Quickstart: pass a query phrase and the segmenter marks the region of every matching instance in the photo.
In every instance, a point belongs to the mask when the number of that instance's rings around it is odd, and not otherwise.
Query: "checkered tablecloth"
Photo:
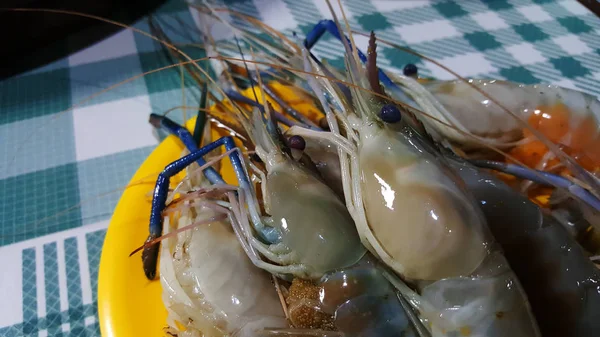
[[[169,64],[156,43],[127,29],[91,47],[52,64],[0,83],[0,300],[0,336],[99,336],[96,302],[96,292],[100,252],[109,219],[124,186],[137,168],[158,143],[147,120],[151,112],[160,113],[183,102],[179,70],[170,70],[141,78],[82,103],[85,98],[124,79]],[[446,1],[409,0],[351,0],[343,2],[352,27],[364,31],[375,30],[380,37],[412,48],[449,66],[464,76],[500,78],[525,83],[547,82],[581,90],[596,95],[600,95],[600,19],[574,0],[468,0]],[[319,19],[331,17],[324,0],[234,0],[224,2],[228,7],[260,18],[268,24],[289,35],[294,31],[305,35]],[[186,5],[179,1],[171,1],[156,12],[157,17],[175,42],[189,41],[195,22]],[[423,75],[445,79],[452,77],[442,70],[415,57],[386,47],[379,43],[380,66],[397,70],[409,62],[418,64]],[[314,48],[319,55],[341,65],[343,48],[337,41],[327,38]],[[185,84],[185,105],[197,104],[198,90],[189,79]],[[149,31],[146,21],[139,21],[134,27]],[[202,56],[195,48],[186,47],[193,58]],[[367,39],[358,38],[357,43],[364,48]]]

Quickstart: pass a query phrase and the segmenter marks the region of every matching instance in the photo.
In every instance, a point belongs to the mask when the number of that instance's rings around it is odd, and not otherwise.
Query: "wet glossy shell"
[[[454,182],[441,169],[434,158],[426,153],[420,153],[405,139],[382,131],[371,138],[363,140],[359,155],[360,164],[362,171],[363,200],[370,229],[381,246],[391,257],[395,263],[392,267],[404,277],[420,280],[434,280],[456,276],[467,276],[478,267],[487,254],[486,243],[483,232],[484,224],[478,212]]]
[[[161,262],[161,281],[163,288],[163,298],[171,318],[187,326],[188,329],[201,331],[206,336],[223,336],[240,329],[244,330],[240,336],[253,336],[253,329],[268,326],[286,327],[286,323],[280,303],[268,273],[255,267],[246,256],[229,224],[220,221],[211,224],[200,226],[188,231],[180,233],[177,237],[165,240]],[[188,217],[181,217],[179,226],[183,226],[192,223]]]
[[[438,116],[447,122],[455,121],[461,129],[488,140],[497,141],[496,145],[502,143],[518,141],[523,137],[523,126],[487,97],[478,92],[469,85],[461,81],[433,81],[424,85],[444,106],[452,116],[448,117]],[[515,114],[526,120],[533,113],[544,114],[546,109],[551,109],[558,104],[565,104],[571,113],[571,123],[575,128],[579,121],[588,116],[594,116],[596,133],[600,116],[600,104],[596,97],[577,91],[550,85],[524,85],[512,82],[489,80],[470,80],[471,83],[481,89]],[[444,135],[454,141],[476,147],[480,147],[473,139],[459,134],[445,126],[433,122],[431,125]]]
[[[286,161],[273,167],[267,177],[267,189],[270,198],[273,223],[282,233],[282,241],[296,257],[295,263],[301,263],[311,268],[315,277],[320,277],[328,271],[353,265],[364,255],[365,251],[361,243],[353,221],[345,206],[330,188],[299,166],[291,161]]]

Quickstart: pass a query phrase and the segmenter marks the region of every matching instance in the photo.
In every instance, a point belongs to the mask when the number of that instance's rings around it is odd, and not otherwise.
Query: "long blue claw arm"
[[[314,46],[319,39],[323,36],[326,31],[343,43],[342,35],[334,21],[330,20],[322,20],[313,27],[313,28],[307,35],[304,42],[305,47],[309,50]],[[392,91],[398,98],[414,107],[417,107],[416,103],[404,93],[402,89],[387,76],[384,71],[378,68],[378,76],[381,83]],[[367,57],[361,50],[357,48],[357,53],[362,63],[367,63]],[[351,51],[354,47],[349,39],[344,34],[344,37]],[[310,56],[316,59],[313,55]]]
[[[162,215],[168,195],[170,178],[177,174],[191,164],[200,160],[204,162],[203,157],[220,146],[224,146],[228,151],[237,148],[232,137],[227,136],[219,139],[167,165],[163,171],[158,176],[154,190],[149,225],[149,235],[146,242],[149,242],[161,236],[163,228],[163,217]],[[253,190],[243,164],[243,159],[239,152],[232,152],[229,156],[231,162],[241,190],[253,192]],[[155,279],[159,244],[154,244],[144,247],[142,254],[143,265],[145,274],[148,279]],[[275,228],[262,226],[262,224],[254,224],[256,229],[263,237],[267,242],[274,243],[280,241],[280,236]],[[168,126],[174,128],[179,125],[174,122],[169,120],[172,124],[167,123]]]
[[[164,170],[159,174],[153,194],[152,209],[150,219],[150,235],[160,235],[162,232],[162,212],[165,206],[165,202],[168,194],[169,179],[180,172],[192,163],[200,160],[204,161],[202,157],[220,146],[224,145],[228,151],[236,147],[232,137],[223,137],[214,142],[207,145],[177,160],[166,166]],[[246,176],[245,170],[239,156],[232,154],[230,157],[235,173],[238,178],[241,188],[249,188],[249,182]],[[225,183],[222,179],[220,183]]]
[[[191,152],[198,150],[198,144],[190,132],[184,127],[166,117],[155,114],[150,114],[150,122],[156,127],[162,127],[180,139],[187,149]],[[203,171],[207,179],[213,184],[222,184],[224,181],[218,172],[214,168],[210,167]],[[200,156],[196,161],[201,166],[207,163]]]
[[[600,200],[590,192],[566,178],[559,175],[537,170],[533,170],[522,166],[486,160],[472,160],[469,162],[478,167],[491,169],[512,175],[522,179],[529,180],[539,184],[564,188],[598,211],[600,211]]]

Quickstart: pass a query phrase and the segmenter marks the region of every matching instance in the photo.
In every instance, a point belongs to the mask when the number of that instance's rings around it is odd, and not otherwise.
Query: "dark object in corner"
[[[595,14],[600,17],[600,0],[578,0],[578,2],[580,2],[582,4]]]
[[[122,28],[96,20],[67,14],[34,12],[20,12],[0,9],[0,30],[2,34],[2,67],[0,67],[0,80],[34,69],[60,59],[97,42],[117,32]],[[83,1],[79,0],[6,0],[2,2],[2,8],[39,8],[69,10],[102,17],[127,24],[131,24],[158,8],[166,0],[132,0],[126,1],[112,0]]]

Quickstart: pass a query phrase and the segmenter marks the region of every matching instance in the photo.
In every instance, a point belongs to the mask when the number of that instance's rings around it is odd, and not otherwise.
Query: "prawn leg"
[[[264,270],[282,279],[288,279],[285,275],[311,275],[309,270],[304,264],[290,264],[293,260],[291,253],[283,254],[278,254],[273,252],[270,247],[260,242],[247,231],[243,231],[240,227],[235,230],[240,232],[243,237],[240,239],[241,243],[249,253],[248,255],[250,259],[255,266]],[[263,261],[258,254],[253,253],[255,250],[264,255],[268,260],[283,264],[285,265],[279,265]],[[232,223],[234,227],[239,225]]]
[[[230,100],[240,103],[249,105],[256,108],[260,109],[260,111],[264,113],[264,106],[256,101],[245,96],[234,90],[230,89],[226,89],[225,93]],[[286,126],[291,127],[299,124],[291,120],[279,112],[273,111],[276,120]]]
[[[198,150],[198,142],[187,129],[168,118],[152,113],[149,119],[150,123],[155,127],[165,129],[172,134],[177,136],[189,151],[193,152]],[[213,167],[209,167],[204,170],[204,174],[211,184],[224,184],[225,182],[218,172]],[[201,157],[195,161],[201,166],[205,165],[206,161]]]
[[[158,126],[162,126],[170,132],[178,137],[190,152],[198,151],[192,136],[187,129],[168,118],[154,114],[151,114],[150,120],[153,125]],[[279,242],[279,234],[271,227],[264,226],[262,221],[260,221],[258,213],[258,206],[253,202],[255,198],[248,198],[250,205],[253,224],[256,230],[261,233],[263,238],[270,243],[274,243]],[[244,160],[239,152],[235,152],[229,156],[241,189],[251,194],[252,190],[249,178],[243,164]],[[208,151],[209,152],[221,145],[225,146],[226,150],[230,151],[237,148],[231,137],[224,137],[210,144],[213,144],[224,140],[214,148]],[[216,176],[214,184],[223,184],[225,183],[217,172],[210,167],[205,170],[205,176],[210,180],[206,172],[211,170],[215,172]],[[201,166],[207,163],[201,158],[196,162]],[[219,183],[217,179],[221,179]]]
[[[203,147],[198,149],[166,166],[164,170],[158,176],[154,190],[150,217],[149,234],[146,244],[161,236],[163,228],[163,218],[162,213],[165,208],[165,204],[168,194],[170,178],[174,176],[193,163],[201,160],[204,162],[203,157],[220,146],[224,146],[228,150],[232,150],[236,149],[236,145],[231,137],[227,136],[219,139]],[[146,277],[151,280],[156,276],[156,268],[159,249],[158,244],[144,246],[142,256],[143,266]],[[243,165],[243,159],[238,150],[229,154],[229,156],[241,189],[246,193],[250,194],[252,190],[247,174]],[[279,239],[279,234],[276,229],[264,226],[257,216],[258,208],[253,202],[251,197],[248,201],[250,211],[254,213],[253,219],[255,230],[263,235],[266,240],[273,240],[269,242],[277,242]],[[180,139],[186,139],[186,144],[195,147],[195,144],[189,132],[184,132],[176,128],[178,125],[171,121],[173,130],[179,130]],[[164,125],[165,119],[160,122]]]
[[[200,104],[200,109],[198,109],[194,130],[193,134],[193,138],[196,144],[200,145],[203,131],[206,125],[206,113],[201,109],[205,109],[207,106],[208,88],[207,84],[204,84],[201,91]]]
[[[565,177],[547,172],[537,170],[533,170],[522,166],[486,160],[472,160],[471,163],[478,167],[495,170],[515,176],[519,178],[529,180],[539,184],[564,188],[598,211],[600,211],[600,200],[590,192],[582,187],[574,183]]]

